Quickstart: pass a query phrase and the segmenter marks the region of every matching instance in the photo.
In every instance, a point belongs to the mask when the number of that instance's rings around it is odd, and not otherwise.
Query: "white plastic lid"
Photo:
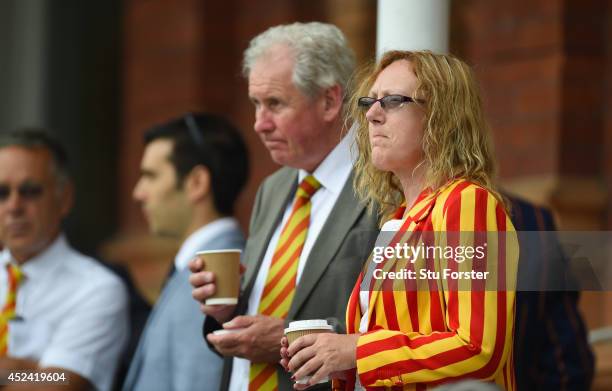
[[[325,319],[314,319],[310,320],[293,321],[289,323],[289,327],[285,329],[285,334],[295,331],[306,330],[328,330],[333,331],[333,327],[329,325]]]
[[[214,253],[233,253],[237,252],[240,253],[243,251],[240,249],[220,249],[216,250],[208,250],[200,251],[196,252],[196,255],[202,255]]]

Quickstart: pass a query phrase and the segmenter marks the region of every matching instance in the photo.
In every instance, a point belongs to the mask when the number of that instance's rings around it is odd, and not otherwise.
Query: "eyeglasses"
[[[31,183],[24,183],[17,187],[16,190],[20,197],[25,200],[35,200],[39,198],[43,193],[43,186],[39,184]],[[0,185],[0,202],[4,202],[8,200],[12,191],[11,187],[7,185]]]
[[[204,140],[195,119],[191,113],[187,113],[183,118],[189,134],[192,140],[198,148],[204,148]]]
[[[416,102],[420,103],[424,103],[424,101],[420,99],[413,99],[413,98],[401,95],[388,95],[378,99],[371,97],[360,97],[358,100],[358,107],[362,108],[365,111],[369,110],[376,102],[380,102],[381,108],[386,111],[397,108],[401,106],[405,103]]]
[[[212,171],[216,172],[215,168],[217,164],[215,160],[214,155],[209,149],[209,144],[205,143],[204,137],[201,130],[194,117],[192,113],[187,113],[183,118],[185,125],[186,125],[189,136],[195,145],[199,153],[199,164],[203,165],[208,168]]]

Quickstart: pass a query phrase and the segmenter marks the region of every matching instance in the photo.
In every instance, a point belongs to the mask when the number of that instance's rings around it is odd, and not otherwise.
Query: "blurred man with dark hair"
[[[217,388],[221,375],[222,362],[201,339],[201,326],[204,319],[191,295],[191,288],[188,281],[189,271],[185,266],[197,251],[243,247],[244,239],[237,221],[232,217],[235,202],[248,178],[248,161],[247,150],[238,130],[222,117],[208,114],[188,114],[151,129],[145,135],[145,149],[141,164],[141,176],[133,192],[134,198],[141,204],[152,234],[182,239],[182,245],[173,262],[174,272],[168,280],[144,330],[123,388],[129,390],[187,391]]]
[[[71,209],[73,201],[73,186],[68,174],[66,154],[60,144],[41,130],[24,130],[0,136],[0,241],[6,246],[0,257],[0,371],[28,370],[64,373],[68,384],[58,386],[63,390],[110,390],[116,367],[128,337],[127,293],[122,282],[113,274],[94,260],[74,251],[62,233],[61,223]],[[45,389],[54,389],[47,384]]]

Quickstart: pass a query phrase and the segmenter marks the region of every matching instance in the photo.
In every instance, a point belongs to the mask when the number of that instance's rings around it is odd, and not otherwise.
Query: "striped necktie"
[[[311,206],[311,197],[322,185],[311,175],[304,178],[297,190],[291,214],[283,228],[272,259],[257,313],[278,318],[286,318],[295,292],[298,263],[306,238],[310,222]],[[249,386],[249,391],[265,391],[278,390],[278,380],[276,372],[276,364],[270,363],[252,363],[250,367]]]
[[[0,314],[0,357],[6,356],[8,352],[9,322],[15,315],[17,289],[23,278],[23,274],[19,267],[16,264],[10,263],[6,265],[8,281],[8,288],[4,305]]]

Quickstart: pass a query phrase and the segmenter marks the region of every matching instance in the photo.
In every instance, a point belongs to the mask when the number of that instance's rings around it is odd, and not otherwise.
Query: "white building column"
[[[448,53],[450,0],[378,0],[377,23],[377,39],[376,50],[377,60],[387,50],[429,50],[439,53]]]

